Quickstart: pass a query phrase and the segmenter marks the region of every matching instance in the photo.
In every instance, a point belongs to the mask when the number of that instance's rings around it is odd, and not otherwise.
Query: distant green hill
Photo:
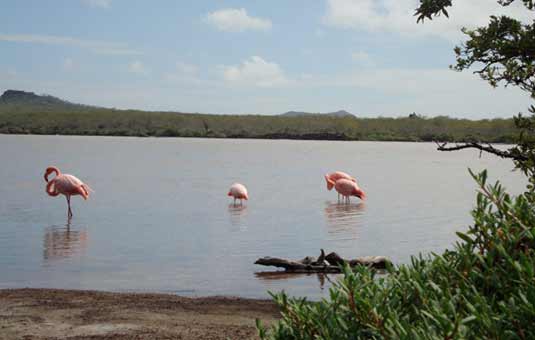
[[[94,109],[96,107],[72,103],[50,95],[38,95],[32,92],[28,92],[16,90],[6,90],[0,97],[0,108],[7,109],[22,109],[38,107],[42,110],[73,110]]]
[[[325,113],[313,113],[297,111],[289,111],[282,114],[280,116],[293,117],[315,116],[319,115],[335,117],[354,117],[354,115],[344,110],[338,110],[340,111]]]
[[[50,96],[42,96],[27,92],[8,90],[0,98],[0,134],[52,134],[75,135],[142,136],[241,138],[343,140],[400,141],[454,141],[513,142],[516,134],[513,119],[472,120],[444,117],[425,118],[414,114],[400,118],[359,118],[344,111],[328,114],[286,114],[273,116],[261,115],[222,115],[194,114],[171,112],[151,112],[135,110],[119,110],[75,104]]]
[[[71,105],[67,102],[55,97],[47,95],[37,95],[33,92],[29,92],[13,90],[7,90],[0,97],[0,104],[13,105],[45,105],[47,106],[52,105],[56,106],[61,105]]]

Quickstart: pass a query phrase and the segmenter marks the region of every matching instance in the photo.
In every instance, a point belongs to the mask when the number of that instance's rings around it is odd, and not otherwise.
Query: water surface
[[[398,264],[408,262],[411,255],[451,248],[457,230],[464,230],[470,222],[476,187],[466,169],[490,169],[491,178],[500,178],[512,192],[521,192],[525,179],[512,169],[512,162],[472,151],[450,153],[436,152],[434,144],[424,143],[234,140],[212,139],[28,136],[0,135],[0,244],[0,287],[44,287],[105,290],[174,292],[183,295],[235,295],[249,297],[267,297],[267,290],[285,290],[293,294],[317,298],[326,294],[329,281],[322,275],[283,275],[271,273],[272,269],[252,264],[258,257],[269,256],[296,258],[319,255],[319,248],[337,252],[344,257],[386,255]],[[78,176],[95,190],[88,202],[78,197],[73,199],[74,219],[67,225],[65,198],[45,195],[44,168],[56,164],[62,171]],[[354,198],[350,204],[338,204],[336,192],[327,192],[323,175],[333,170],[341,170],[354,174],[369,198],[364,202]],[[242,206],[234,206],[226,195],[229,186],[237,180],[248,187],[250,200]]]

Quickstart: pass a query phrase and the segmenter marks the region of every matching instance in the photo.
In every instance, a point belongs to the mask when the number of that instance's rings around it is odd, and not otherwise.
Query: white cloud
[[[195,65],[189,64],[182,62],[178,61],[177,63],[176,61],[176,68],[179,73],[188,75],[192,75],[197,73],[198,71],[198,67]]]
[[[140,75],[146,75],[150,72],[148,70],[143,63],[137,60],[136,61],[132,61],[128,66],[128,70],[131,74],[132,73]]]
[[[18,74],[16,70],[12,68],[4,70],[0,69],[0,80],[4,79],[5,80],[10,80],[16,78]]]
[[[374,62],[372,58],[367,52],[361,51],[356,51],[352,53],[351,54],[351,58],[354,63],[361,66],[366,67],[374,66]]]
[[[419,0],[327,0],[327,11],[324,17],[324,23],[329,26],[373,32],[388,32],[414,36],[420,36],[431,35],[438,36],[457,42],[464,36],[460,32],[461,27],[473,28],[487,23],[490,15],[495,14],[508,14],[526,21],[532,20],[532,13],[524,9],[521,2],[516,2],[505,8],[499,5],[496,1],[482,0],[458,1],[449,9],[450,18],[448,19],[443,16],[437,18],[432,21],[427,21],[424,25],[415,23],[417,19],[413,16]]]
[[[175,63],[175,69],[168,73],[164,75],[164,78],[168,80],[178,82],[190,84],[198,84],[202,82],[198,75],[199,71],[198,66],[179,61]]]
[[[87,40],[63,36],[23,34],[4,34],[0,33],[0,41],[23,43],[29,43],[49,45],[56,45],[73,46],[89,50],[98,54],[121,55],[137,55],[142,54],[141,52],[131,48],[127,45],[122,43],[116,43],[99,41]]]
[[[458,72],[442,69],[362,69],[337,75],[323,76],[313,76],[299,83],[299,87],[307,89],[311,91],[315,88],[325,88],[329,91],[339,88],[345,88],[344,92],[353,93],[347,106],[351,110],[373,116],[377,115],[392,116],[415,111],[419,113],[431,115],[448,115],[457,117],[480,118],[484,117],[509,116],[526,110],[531,101],[527,94],[515,88],[493,88],[484,81],[470,73]],[[343,101],[343,95],[336,100]],[[369,97],[370,92],[375,95]],[[359,107],[353,108],[357,103]]]
[[[325,35],[325,31],[321,29],[316,29],[314,33],[316,37],[321,38],[323,38]]]
[[[212,25],[221,31],[236,32],[240,32],[248,30],[254,30],[267,31],[271,29],[272,25],[271,20],[249,16],[247,12],[244,8],[240,9],[224,9],[210,13],[205,16],[204,21]]]
[[[356,51],[352,53],[351,54],[351,61],[352,59],[354,65],[362,69],[367,68],[376,67],[375,60],[374,62],[373,56],[369,55],[367,52],[363,51]]]
[[[277,63],[269,62],[258,56],[253,56],[249,59],[244,61],[239,65],[229,66],[222,66],[222,73],[223,77],[227,82],[246,85],[252,85],[262,87],[272,87],[285,84],[289,82],[280,66]]]
[[[72,59],[70,58],[65,58],[63,61],[63,68],[65,71],[69,71],[73,70],[74,66],[74,63]]]
[[[310,112],[330,112],[342,107],[361,116],[405,116],[413,111],[430,116],[442,114],[473,119],[489,117],[509,117],[520,112],[525,112],[529,104],[533,102],[528,95],[514,88],[491,88],[487,83],[470,73],[459,73],[443,69],[410,70],[406,69],[374,70],[370,69],[349,71],[335,75],[303,74],[290,81],[291,87],[285,87],[284,92],[276,88],[254,87],[232,87],[223,80],[216,83],[204,82],[196,85],[189,82],[175,83],[156,82],[157,86],[148,82],[128,82],[121,78],[119,83],[103,82],[99,79],[79,79],[43,78],[21,71],[13,79],[0,67],[0,89],[17,89],[51,94],[76,102],[110,107],[158,110],[175,110],[185,112],[226,113],[247,113],[270,114],[284,112],[294,108]]]
[[[111,4],[111,0],[82,0],[84,1],[82,2],[91,7],[104,8],[109,8]]]

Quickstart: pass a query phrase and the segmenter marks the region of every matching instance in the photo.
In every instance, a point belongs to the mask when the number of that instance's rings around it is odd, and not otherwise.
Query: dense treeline
[[[356,140],[391,141],[476,141],[505,143],[514,142],[515,128],[513,119],[472,120],[444,117],[426,118],[415,115],[401,118],[372,118],[338,117],[316,115],[297,117],[254,115],[227,115],[189,114],[170,112],[148,112],[144,111],[107,109],[87,106],[78,106],[11,104],[0,104],[0,133],[9,134],[52,134],[75,135],[140,136],[240,138]]]

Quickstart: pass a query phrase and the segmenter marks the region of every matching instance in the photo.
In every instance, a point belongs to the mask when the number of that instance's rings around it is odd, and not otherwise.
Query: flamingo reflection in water
[[[46,261],[52,261],[66,259],[83,253],[87,249],[88,239],[88,234],[86,229],[78,230],[71,229],[70,223],[65,226],[52,226],[45,228],[45,231],[43,241],[43,259]]]
[[[357,229],[360,223],[366,207],[365,203],[361,202],[354,204],[342,204],[327,202],[324,210],[329,234],[339,236],[336,238],[347,239],[357,239]]]
[[[244,222],[244,219],[247,214],[247,209],[249,208],[245,205],[235,205],[234,203],[230,203],[228,206],[228,210],[231,224],[236,227],[240,227],[240,230],[245,230],[246,226]]]

